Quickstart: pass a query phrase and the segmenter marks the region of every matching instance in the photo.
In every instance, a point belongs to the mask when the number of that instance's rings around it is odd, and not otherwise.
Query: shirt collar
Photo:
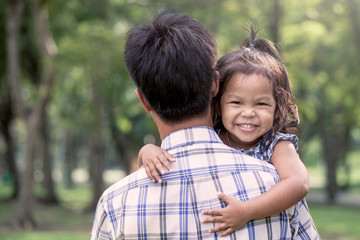
[[[179,130],[172,132],[165,137],[162,142],[161,147],[166,150],[170,150],[174,148],[182,147],[186,145],[190,145],[196,143],[222,143],[221,139],[219,137],[214,130],[214,129],[207,126],[198,126],[200,127],[195,127],[187,128]]]

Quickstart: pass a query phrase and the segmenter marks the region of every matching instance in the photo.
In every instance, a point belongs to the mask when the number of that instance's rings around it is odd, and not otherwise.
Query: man
[[[220,191],[241,199],[248,199],[258,196],[280,180],[273,166],[264,162],[241,154],[223,144],[213,128],[210,105],[211,98],[217,94],[219,85],[219,74],[215,71],[216,57],[216,46],[214,38],[202,24],[188,16],[169,11],[164,11],[159,13],[153,22],[136,27],[129,33],[125,48],[125,61],[130,74],[136,85],[136,94],[145,110],[151,113],[159,131],[162,142],[161,146],[178,160],[171,165],[172,171],[162,175],[162,183],[151,183],[143,167],[116,183],[105,191],[98,203],[91,235],[91,239],[216,239],[217,235],[208,231],[215,225],[201,222],[207,217],[200,214],[203,210],[224,207],[224,203],[215,194]],[[234,239],[289,239],[293,238],[314,239],[319,237],[305,204],[300,203],[287,211],[249,224],[223,239]]]

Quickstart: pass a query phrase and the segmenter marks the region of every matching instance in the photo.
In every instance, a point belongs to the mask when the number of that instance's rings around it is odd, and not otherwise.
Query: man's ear
[[[220,75],[218,71],[216,71],[215,74],[212,86],[211,93],[212,93],[212,97],[215,97],[217,94],[219,90],[219,87]]]
[[[146,112],[148,112],[152,110],[152,109],[149,104],[145,97],[142,94],[139,90],[140,89],[136,88],[135,91],[137,97],[141,103]]]

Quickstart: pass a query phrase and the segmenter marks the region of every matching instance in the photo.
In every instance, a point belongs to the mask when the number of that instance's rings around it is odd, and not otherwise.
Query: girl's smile
[[[238,125],[241,130],[246,132],[250,132],[254,130],[256,130],[254,129],[258,126],[257,125],[249,124],[240,124]]]

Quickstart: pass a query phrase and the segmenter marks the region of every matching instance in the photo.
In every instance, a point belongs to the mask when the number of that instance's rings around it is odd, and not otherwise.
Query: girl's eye
[[[235,104],[237,104],[238,105],[242,103],[239,101],[233,101],[230,103]]]
[[[256,104],[259,106],[267,106],[268,104],[261,102]]]

